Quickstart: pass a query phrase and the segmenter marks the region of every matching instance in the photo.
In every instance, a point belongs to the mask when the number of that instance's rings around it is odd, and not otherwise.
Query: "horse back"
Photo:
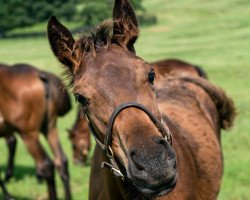
[[[152,63],[155,67],[156,74],[161,77],[165,77],[170,74],[175,74],[180,75],[180,74],[184,75],[195,76],[201,77],[207,79],[207,75],[205,71],[200,67],[180,60],[174,59],[165,59],[167,60],[163,60]]]
[[[40,126],[40,124],[43,118],[44,112],[45,101],[44,96],[45,91],[43,85],[39,80],[37,75],[38,71],[34,68],[27,65],[22,64],[18,65],[15,65],[11,67],[6,66],[1,68],[0,73],[0,91],[1,95],[0,100],[0,111],[2,114],[5,123],[11,126],[20,131],[25,131],[24,129],[30,130]]]

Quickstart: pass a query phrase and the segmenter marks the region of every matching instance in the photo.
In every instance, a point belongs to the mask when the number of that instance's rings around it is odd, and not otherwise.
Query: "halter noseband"
[[[159,121],[146,107],[141,104],[134,102],[127,102],[129,103],[124,103],[119,105],[112,113],[108,123],[107,129],[104,140],[104,144],[98,139],[98,135],[88,117],[85,113],[85,115],[88,121],[88,124],[93,135],[97,143],[101,148],[105,154],[109,159],[111,163],[103,162],[101,166],[101,168],[107,167],[111,169],[111,170],[115,175],[124,179],[124,175],[121,172],[115,160],[113,152],[111,148],[112,138],[112,133],[113,125],[117,116],[118,116],[121,111],[127,108],[132,107],[136,108],[143,111],[144,112],[149,116],[151,120],[162,134],[167,141],[172,145],[172,136],[169,129],[165,126],[163,125],[164,121]]]

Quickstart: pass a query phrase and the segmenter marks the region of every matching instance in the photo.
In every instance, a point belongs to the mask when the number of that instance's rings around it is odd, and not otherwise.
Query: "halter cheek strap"
[[[112,133],[113,125],[117,116],[118,116],[121,111],[127,108],[131,107],[136,108],[142,111],[148,115],[151,120],[156,126],[166,140],[172,145],[172,136],[170,131],[167,126],[164,126],[164,122],[163,121],[159,121],[146,107],[141,104],[134,102],[127,102],[129,103],[124,103],[118,106],[112,113],[108,123],[107,129],[104,140],[104,144],[98,139],[98,135],[93,125],[90,121],[87,115],[85,113],[91,131],[97,143],[105,154],[109,159],[111,163],[103,162],[101,166],[102,168],[106,167],[111,169],[111,170],[115,175],[124,179],[124,175],[121,172],[115,160],[113,152],[111,147],[112,141]]]

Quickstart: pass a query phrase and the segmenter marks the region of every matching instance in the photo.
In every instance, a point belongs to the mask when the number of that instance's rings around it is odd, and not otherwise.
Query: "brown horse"
[[[72,144],[73,152],[74,163],[77,164],[85,165],[89,154],[90,146],[91,142],[90,137],[90,131],[88,127],[88,124],[81,108],[79,107],[78,111],[77,118],[72,128],[73,129],[68,130],[69,136],[70,139]],[[200,77],[207,78],[206,74],[202,68],[186,62],[180,60],[174,59],[168,59],[164,60],[158,61],[151,63],[154,67],[155,74],[157,78],[156,85],[163,77],[163,79],[167,76],[175,74],[181,75],[180,74],[184,75]]]
[[[166,78],[158,87],[154,89],[154,72],[151,65],[135,55],[134,43],[138,35],[138,25],[133,8],[127,0],[116,0],[113,12],[114,21],[106,21],[89,35],[85,35],[76,42],[70,32],[53,16],[49,19],[48,28],[48,36],[52,50],[59,61],[65,65],[72,78],[73,93],[82,106],[92,132],[97,142],[92,160],[89,199],[93,200],[102,199],[114,200],[123,199],[216,199],[220,185],[222,173],[222,154],[219,140],[220,128],[228,128],[232,123],[234,115],[234,109],[232,101],[228,98],[222,90],[214,86],[206,80],[198,77],[172,76]],[[111,170],[101,170],[99,166],[106,167]]]
[[[78,164],[85,165],[87,160],[91,145],[90,137],[90,133],[87,121],[80,106],[79,105],[77,116],[77,118],[72,128],[73,129],[68,130],[69,136],[69,138],[72,144],[73,154],[73,159],[75,164]]]
[[[49,192],[49,199],[56,199],[56,193],[54,175],[54,167],[56,167],[59,172],[65,188],[66,199],[71,199],[69,180],[69,175],[67,165],[67,159],[62,150],[59,139],[56,124],[57,120],[57,116],[62,116],[68,112],[71,108],[69,96],[62,82],[53,74],[39,70],[31,66],[24,64],[19,64],[12,66],[0,65],[0,90],[1,94],[0,103],[0,136],[9,137],[16,131],[21,137],[30,153],[33,157],[36,163],[36,174],[39,179],[46,179]],[[55,157],[53,163],[50,159],[39,141],[39,132],[43,133],[48,141]]]
[[[154,65],[155,72],[158,80],[159,76],[164,78],[165,76],[174,75],[179,75],[196,76],[201,77],[207,79],[207,75],[204,70],[200,67],[184,61],[175,59],[168,59],[164,60],[158,61],[152,63],[152,65]]]

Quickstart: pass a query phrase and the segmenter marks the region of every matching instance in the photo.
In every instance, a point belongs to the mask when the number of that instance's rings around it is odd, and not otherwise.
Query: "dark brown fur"
[[[28,150],[36,161],[37,173],[38,178],[43,178],[47,180],[49,192],[49,199],[56,199],[56,194],[54,178],[54,166],[57,168],[63,181],[65,186],[66,198],[70,199],[69,177],[67,167],[67,160],[62,150],[59,140],[56,126],[57,116],[64,113],[64,114],[70,109],[71,105],[69,101],[69,97],[65,88],[58,78],[49,73],[41,71],[31,66],[24,64],[18,64],[13,66],[1,65],[0,70],[0,90],[1,94],[0,103],[0,117],[1,115],[0,132],[0,136],[11,136],[15,130],[21,136]],[[39,141],[39,133],[40,131],[44,133],[52,149],[55,156],[54,162],[53,164],[41,145]],[[66,109],[59,108],[64,105],[57,102],[61,97],[60,101],[65,102]],[[58,90],[64,93],[64,96],[59,97]]]
[[[234,109],[230,99],[224,95],[222,99],[215,99],[223,92],[204,79],[206,84],[197,84],[201,81],[194,82],[182,80],[182,76],[166,76],[158,81],[155,89],[152,84],[151,65],[135,55],[134,44],[139,32],[135,15],[133,8],[127,0],[116,0],[113,12],[114,22],[113,34],[111,41],[97,34],[93,37],[81,39],[75,42],[69,31],[53,16],[49,19],[48,28],[48,36],[52,50],[57,58],[69,71],[72,78],[73,93],[82,105],[85,113],[95,129],[98,138],[103,141],[109,120],[113,110],[123,103],[136,102],[144,105],[154,115],[172,132],[173,140],[173,145],[166,141],[149,117],[143,112],[135,108],[128,108],[119,113],[114,123],[112,134],[112,143],[111,148],[118,164],[125,177],[124,181],[107,170],[101,170],[100,167],[103,162],[109,162],[108,158],[97,144],[96,145],[91,168],[89,200],[106,199],[112,200],[123,199],[127,200],[136,199],[147,199],[174,200],[178,199],[207,200],[213,200],[217,198],[220,186],[223,168],[219,134],[222,119],[216,102],[226,106],[227,114],[232,115],[224,119],[233,119]],[[87,46],[92,43],[90,50],[78,46]]]

